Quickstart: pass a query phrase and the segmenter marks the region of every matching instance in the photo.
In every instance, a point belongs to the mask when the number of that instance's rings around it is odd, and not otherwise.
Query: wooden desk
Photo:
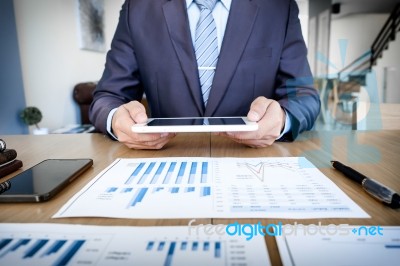
[[[281,222],[285,224],[313,224],[318,225],[319,221],[323,225],[335,224],[366,225],[400,225],[400,210],[395,210],[385,206],[367,194],[360,185],[350,180],[331,167],[330,160],[337,160],[358,170],[399,192],[400,192],[400,131],[345,131],[341,132],[329,131],[304,132],[299,139],[292,143],[276,143],[267,149],[251,149],[217,136],[212,136],[211,145],[211,157],[269,157],[292,156],[305,156],[352,199],[370,215],[370,219],[285,219],[213,219],[213,224],[226,224],[235,222],[255,224],[261,221],[263,225]],[[266,241],[272,264],[281,265],[278,249],[274,237],[267,237]]]
[[[187,135],[183,134],[179,135],[175,138],[162,150],[155,151],[153,150],[133,150],[100,134],[54,134],[37,136],[31,135],[6,136],[2,137],[7,144],[7,148],[12,148],[16,150],[18,154],[17,158],[23,161],[24,167],[18,171],[6,177],[8,178],[46,159],[53,158],[92,158],[94,162],[94,166],[70,184],[70,185],[48,202],[38,203],[0,203],[0,222],[17,222],[24,223],[28,222],[41,223],[64,223],[83,224],[106,225],[132,225],[136,226],[147,225],[187,225],[190,219],[174,220],[148,220],[93,218],[68,218],[52,219],[51,217],[76,193],[86,184],[117,158],[173,157],[173,156],[196,157],[208,157],[210,153],[210,139],[209,134],[196,134]],[[210,224],[212,219],[197,219],[198,222]]]
[[[94,166],[71,184],[58,195],[49,202],[28,204],[24,203],[13,204],[5,203],[0,203],[0,222],[67,223],[103,225],[131,225],[140,226],[163,225],[187,225],[190,219],[165,220],[167,219],[151,220],[117,219],[101,218],[73,218],[51,219],[52,215],[71,197],[102,170],[117,158],[169,157],[173,156],[184,157],[256,157],[305,156],[370,215],[371,219],[309,219],[305,220],[297,219],[240,219],[241,223],[257,223],[261,221],[263,225],[280,222],[291,224],[295,222],[305,224],[316,224],[320,222],[324,225],[331,224],[400,225],[400,210],[393,210],[370,197],[359,185],[346,178],[331,167],[329,161],[335,159],[351,166],[397,191],[400,191],[400,130],[378,131],[314,132],[303,133],[297,141],[292,143],[276,143],[271,147],[263,149],[257,149],[249,148],[218,136],[207,134],[180,134],[163,149],[158,151],[139,151],[128,149],[123,145],[99,134],[55,135],[37,136],[6,136],[2,137],[6,142],[8,147],[16,149],[18,153],[18,158],[24,162],[23,170],[45,159],[52,158],[93,158]],[[277,265],[281,264],[279,255],[274,238],[268,236],[266,240],[272,264]],[[224,224],[236,221],[239,219],[213,219],[197,219],[195,224]]]

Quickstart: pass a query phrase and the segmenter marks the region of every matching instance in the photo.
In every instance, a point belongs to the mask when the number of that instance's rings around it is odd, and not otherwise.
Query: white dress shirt
[[[213,16],[216,26],[217,31],[218,49],[220,51],[222,43],[228,18],[232,0],[219,0],[216,4],[212,12]],[[186,0],[189,23],[193,45],[195,44],[195,35],[197,23],[200,17],[200,9],[196,3],[192,0]]]

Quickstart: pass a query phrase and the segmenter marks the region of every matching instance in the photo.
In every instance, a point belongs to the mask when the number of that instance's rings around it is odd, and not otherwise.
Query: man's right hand
[[[118,141],[123,143],[130,148],[137,149],[160,149],[171,139],[177,134],[173,133],[136,133],[132,132],[131,128],[134,124],[141,123],[146,123],[148,119],[145,108],[140,102],[136,101],[132,101],[128,103],[120,106],[116,111],[113,116],[112,121],[112,129],[113,133],[118,139]]]

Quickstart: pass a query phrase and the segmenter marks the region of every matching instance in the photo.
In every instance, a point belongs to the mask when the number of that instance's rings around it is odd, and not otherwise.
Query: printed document
[[[328,178],[306,159],[302,157],[256,158],[234,158],[171,157],[167,158],[118,159],[97,176],[72,198],[55,214],[53,218],[64,217],[103,217],[152,219],[157,218],[290,218],[296,219],[309,218],[368,218],[368,215]]]

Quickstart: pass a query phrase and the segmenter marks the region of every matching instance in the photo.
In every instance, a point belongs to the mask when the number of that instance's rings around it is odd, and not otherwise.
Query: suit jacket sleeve
[[[300,22],[298,18],[298,6],[294,1],[290,1],[290,6],[286,34],[280,61],[280,65],[277,73],[275,98],[280,104],[289,114],[292,124],[290,132],[286,134],[281,140],[294,140],[301,131],[313,129],[312,128],[320,110],[320,101],[318,93],[314,88],[312,74],[310,70],[307,58],[307,49],[304,42],[301,30]]]
[[[102,132],[107,134],[106,124],[108,115],[111,110],[133,100],[141,101],[143,94],[143,90],[140,81],[138,70],[137,62],[133,48],[128,21],[129,5],[130,1],[126,1],[123,5],[120,14],[119,22],[113,39],[111,45],[111,50],[107,53],[106,66],[103,75],[96,88],[93,95],[93,100],[89,112],[90,120],[95,127]]]

